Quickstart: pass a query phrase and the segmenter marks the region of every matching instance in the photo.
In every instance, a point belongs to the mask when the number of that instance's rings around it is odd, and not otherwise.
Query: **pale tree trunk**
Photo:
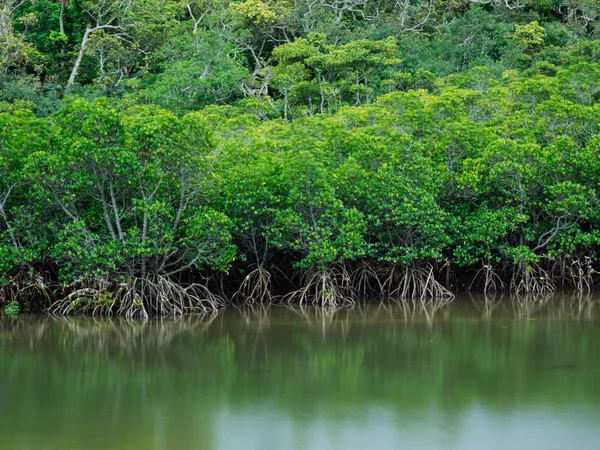
[[[19,246],[12,227],[8,218],[8,216],[5,211],[4,206],[10,195],[11,191],[13,188],[12,186],[2,201],[0,201],[0,217],[2,217],[12,242],[14,248],[18,248]]]
[[[0,0],[0,43],[8,45],[11,40],[13,34],[12,23],[12,16],[15,10],[24,3],[24,0],[15,2],[10,0]]]
[[[122,39],[124,30],[123,21],[128,12],[129,8],[134,0],[122,0],[117,4],[104,0],[93,8],[87,11],[87,14],[95,19],[94,26],[88,25],[85,30],[84,35],[81,42],[79,51],[72,70],[66,87],[69,88],[73,85],[78,75],[83,58],[89,42],[90,36],[95,32],[101,30],[116,30],[122,32],[116,35],[116,36]],[[69,0],[60,0],[65,6]]]
[[[99,30],[106,29],[115,29],[119,30],[122,28],[118,26],[108,25],[98,25],[90,29],[89,25],[86,29],[80,45],[80,49],[76,60],[73,67],[71,74],[67,83],[67,89],[71,87],[74,83],[79,71],[83,57],[85,53],[91,34]]]
[[[26,0],[0,0],[0,42],[5,41],[7,44],[12,34],[12,17],[15,10],[24,4]]]
[[[193,30],[193,34],[197,33],[198,29],[202,22],[205,16],[211,12],[213,11],[209,8],[208,8],[198,17],[195,16],[193,12],[191,4],[188,2],[186,6],[190,17],[192,20],[194,24]]]
[[[61,34],[65,34],[64,24],[64,20],[65,2],[68,0],[61,0],[61,6],[59,18],[59,30]]]
[[[80,66],[86,49],[90,34],[98,28],[91,28],[87,27],[86,29],[81,43],[79,52],[68,81],[67,84],[67,88],[71,87],[74,83],[79,71]]]
[[[5,6],[4,8],[0,10],[0,43],[8,44],[11,34],[12,36],[11,17],[10,13]]]

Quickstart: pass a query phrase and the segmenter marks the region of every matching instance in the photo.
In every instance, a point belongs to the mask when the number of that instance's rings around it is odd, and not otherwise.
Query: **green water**
[[[461,299],[445,307],[414,312],[390,305],[328,311],[310,309],[230,310],[213,318],[133,322],[90,318],[60,319],[41,317],[0,318],[0,449],[90,450],[123,449],[274,449],[464,449],[600,449],[600,321],[598,299],[504,300],[496,305]]]

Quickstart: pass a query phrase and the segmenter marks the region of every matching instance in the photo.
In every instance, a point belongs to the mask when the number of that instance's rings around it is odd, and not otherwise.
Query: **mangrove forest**
[[[283,303],[333,306],[380,298],[416,302],[448,301],[459,291],[545,295],[557,290],[591,292],[600,284],[600,0],[0,0],[0,307],[7,315],[25,311],[46,311],[58,315],[81,313],[142,317],[214,311],[228,305]]]

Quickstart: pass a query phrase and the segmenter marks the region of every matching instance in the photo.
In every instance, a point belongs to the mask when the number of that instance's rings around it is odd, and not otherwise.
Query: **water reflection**
[[[473,307],[480,312],[482,319],[504,318],[511,317],[517,320],[526,320],[538,318],[560,320],[578,320],[589,321],[597,319],[598,315],[597,307],[599,300],[598,295],[580,293],[576,295],[555,294],[548,295],[528,296],[489,295],[469,296]]]
[[[595,297],[545,298],[464,298],[429,310],[398,302],[333,309],[273,307],[232,309],[216,316],[132,322],[114,319],[25,317],[16,320],[0,319],[0,441],[3,449],[219,449],[458,448],[546,448],[600,448],[600,385],[600,329]]]

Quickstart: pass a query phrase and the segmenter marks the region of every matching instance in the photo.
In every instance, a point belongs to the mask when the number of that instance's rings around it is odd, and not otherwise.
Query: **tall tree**
[[[71,87],[74,83],[78,75],[82,61],[92,35],[97,32],[102,30],[113,35],[119,39],[131,39],[127,25],[127,21],[131,6],[135,0],[85,0],[82,4],[82,8],[88,20],[88,23],[79,46],[79,51],[67,83],[67,88]]]

